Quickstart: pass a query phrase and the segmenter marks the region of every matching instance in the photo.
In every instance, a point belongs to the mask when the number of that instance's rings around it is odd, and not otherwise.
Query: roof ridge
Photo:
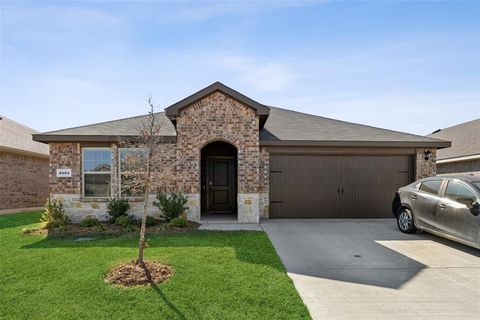
[[[394,130],[383,128],[377,127],[370,125],[363,124],[346,121],[327,117],[323,116],[315,115],[293,110],[266,105],[271,108],[283,110],[296,113],[307,116],[320,118],[336,122],[349,124],[352,125],[366,127],[385,131],[403,134],[419,138],[425,138],[439,141],[443,141],[445,140],[420,135]]]
[[[134,116],[117,119],[113,120],[100,122],[96,123],[83,125],[72,127],[61,129],[56,130],[52,131],[42,132],[42,134],[48,134],[55,133],[61,131],[69,130],[87,127],[95,125],[99,125],[104,124],[131,119],[143,117],[147,116],[149,114],[144,114],[142,115]],[[161,115],[159,114],[165,113],[163,111],[161,112],[157,112],[153,113],[156,114]]]

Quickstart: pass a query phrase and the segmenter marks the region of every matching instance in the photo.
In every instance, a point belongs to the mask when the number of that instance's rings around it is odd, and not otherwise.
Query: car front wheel
[[[413,214],[412,211],[406,208],[401,208],[397,216],[397,225],[400,231],[408,234],[412,233],[416,231],[416,228],[414,224]]]

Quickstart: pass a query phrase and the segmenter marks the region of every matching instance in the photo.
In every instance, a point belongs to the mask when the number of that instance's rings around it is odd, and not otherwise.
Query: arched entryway
[[[202,219],[208,218],[213,219],[217,218],[222,219],[226,218],[233,219],[237,219],[237,149],[231,144],[221,141],[216,141],[208,144],[202,148],[201,153],[201,209]]]

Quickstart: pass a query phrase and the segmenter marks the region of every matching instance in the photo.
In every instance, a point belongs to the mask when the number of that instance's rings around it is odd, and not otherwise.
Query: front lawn
[[[150,247],[146,249],[146,259],[158,260],[168,264],[174,268],[175,274],[170,280],[155,287],[122,288],[114,287],[104,282],[104,274],[112,267],[135,257],[137,250],[137,236],[106,236],[88,241],[76,241],[76,237],[55,238],[42,235],[21,235],[21,228],[35,226],[40,216],[40,211],[0,216],[0,319],[310,319],[308,312],[287,275],[266,234],[262,232],[204,232],[198,231],[181,234],[148,235]]]

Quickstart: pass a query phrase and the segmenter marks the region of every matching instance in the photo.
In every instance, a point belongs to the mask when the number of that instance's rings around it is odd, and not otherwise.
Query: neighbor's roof
[[[480,155],[480,119],[474,120],[436,131],[428,136],[434,138],[448,140],[452,142],[452,146],[438,151],[436,159],[441,160],[478,155]]]
[[[176,133],[174,123],[180,109],[185,107],[215,92],[221,92],[244,104],[254,108],[260,119],[260,143],[264,145],[298,145],[343,146],[387,146],[410,147],[450,147],[450,142],[431,138],[346,122],[263,105],[218,82],[215,83],[174,104],[158,115],[163,126],[162,133],[167,139],[176,140]],[[64,141],[116,141],[118,136],[137,136],[137,129],[147,116],[140,116],[50,132],[35,135],[34,140],[43,142]]]
[[[11,152],[39,156],[49,156],[49,146],[32,140],[32,135],[39,132],[5,117],[0,116],[0,150],[3,150]]]

